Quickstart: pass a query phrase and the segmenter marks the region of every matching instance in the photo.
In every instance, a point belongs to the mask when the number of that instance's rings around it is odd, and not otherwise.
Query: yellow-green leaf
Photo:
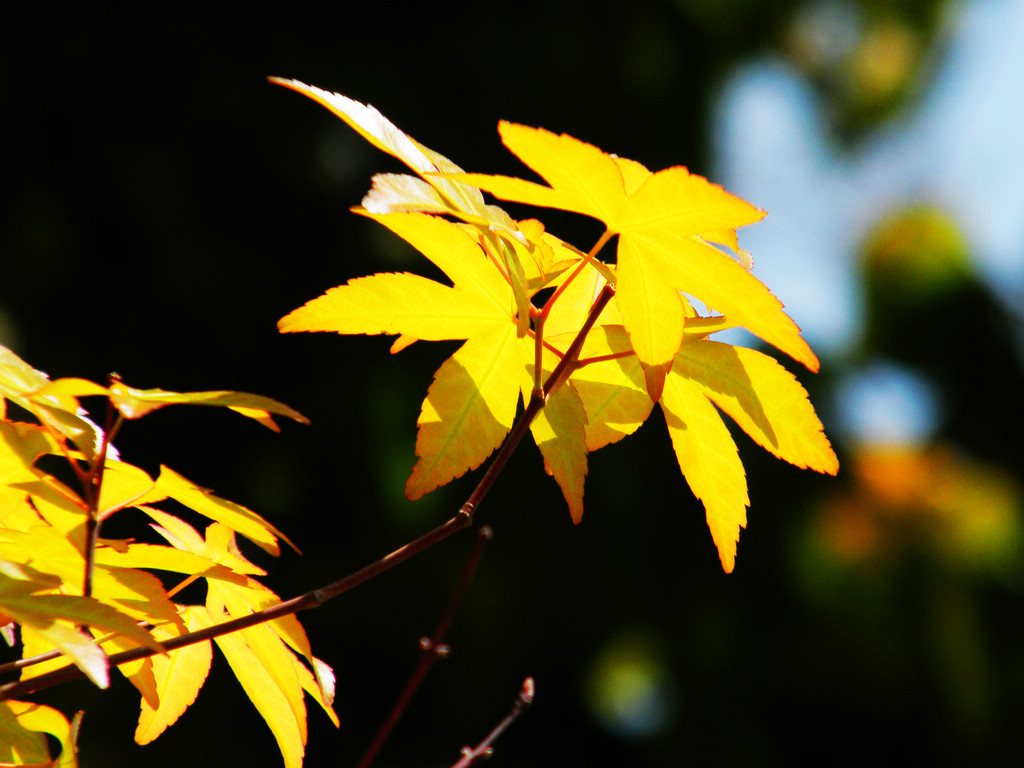
[[[108,390],[115,406],[126,418],[139,418],[156,409],[174,404],[184,404],[226,407],[244,416],[255,419],[276,431],[276,426],[270,416],[275,415],[284,416],[300,423],[309,424],[308,419],[297,411],[271,398],[248,393],[229,391],[210,391],[185,393],[171,392],[159,389],[140,390],[128,386],[121,382],[113,382]]]
[[[23,489],[13,488],[14,484],[37,481],[39,476],[34,469],[34,464],[37,458],[52,451],[55,447],[53,441],[44,428],[35,425],[7,422],[0,419],[0,523],[4,518],[9,504],[15,504],[26,497],[26,493]]]
[[[527,375],[526,364],[532,359],[533,347],[531,340],[516,338],[515,325],[508,323],[504,328],[470,338],[437,372],[422,406],[416,445],[417,462],[406,486],[406,496],[416,499],[479,465],[498,447],[511,427],[521,385]]]
[[[446,203],[451,213],[471,213],[485,220],[491,215],[479,190],[470,185],[444,178],[436,174],[461,172],[460,168],[442,155],[423,146],[399,129],[372,106],[363,104],[338,93],[334,93],[290,79],[272,77],[268,80],[307,96],[328,109],[343,120],[372,145],[400,160],[432,186]]]
[[[61,768],[77,768],[75,739],[76,727],[58,710],[37,703],[8,700],[0,702],[0,766],[27,766],[38,768],[45,766],[57,766]],[[45,734],[51,735],[60,743],[61,751],[55,761],[51,758]]]
[[[13,399],[44,386],[49,380],[48,376],[32,367],[10,349],[0,345],[0,397]]]

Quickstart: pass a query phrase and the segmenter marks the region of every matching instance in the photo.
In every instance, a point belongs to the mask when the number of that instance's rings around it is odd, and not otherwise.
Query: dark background
[[[655,169],[678,163],[711,175],[707,113],[715,90],[731,68],[762,51],[784,52],[795,2],[523,2],[507,5],[340,3],[287,10],[240,3],[190,8],[170,4],[10,20],[0,242],[0,341],[49,374],[102,380],[115,370],[131,385],[175,390],[234,389],[276,397],[311,417],[312,427],[285,424],[280,436],[224,411],[170,408],[127,426],[117,442],[124,458],[156,473],[160,462],[267,517],[303,549],[274,562],[253,551],[281,596],[298,594],[355,570],[450,517],[472,489],[479,471],[413,504],[401,492],[414,458],[415,419],[433,371],[456,346],[420,344],[392,358],[388,339],[277,334],[276,319],[330,287],[374,271],[421,268],[421,261],[372,223],[352,215],[374,172],[398,168],[321,107],[264,79],[289,76],[374,104],[402,129],[471,171],[519,173],[494,130],[502,118],[569,133]],[[934,372],[951,415],[933,443],[911,452],[925,481],[876,477],[895,466],[865,446],[837,444],[843,466],[839,479],[817,477],[774,460],[741,436],[753,503],[735,574],[722,574],[702,513],[680,475],[659,413],[636,435],[591,457],[584,522],[575,528],[533,445],[523,445],[478,515],[496,534],[450,634],[451,656],[431,673],[378,764],[448,766],[506,715],[525,676],[536,678],[537,703],[498,743],[493,765],[769,765],[913,758],[938,764],[980,764],[1013,747],[1024,711],[1024,656],[1016,474],[1021,374],[1009,318],[969,275],[907,307],[905,293],[875,290],[861,356],[882,353]],[[315,651],[337,672],[339,731],[312,704],[306,766],[353,765],[414,665],[420,636],[431,633],[474,540],[466,532],[303,618]],[[152,746],[133,745],[138,694],[120,678],[104,693],[79,682],[39,698],[68,712],[87,710],[80,741],[82,766],[280,765],[273,738],[219,657],[198,702]],[[616,729],[600,714],[617,678],[632,672],[651,681],[658,698],[638,729]],[[853,142],[894,104],[845,101],[824,83],[842,140]],[[935,511],[997,514],[994,532],[970,558],[949,556],[961,531]],[[834,379],[849,360],[826,360],[820,376],[798,370],[829,430]],[[945,343],[962,330],[948,319],[964,305],[977,311],[970,365],[958,365]],[[928,41],[936,3],[881,3]],[[594,229],[570,217],[542,214],[554,233],[585,247]],[[890,286],[877,263],[865,258],[865,285]],[[142,521],[124,519],[104,530],[110,536],[136,534]],[[938,503],[927,494],[941,479],[955,501]],[[995,389],[977,393],[978,370]]]

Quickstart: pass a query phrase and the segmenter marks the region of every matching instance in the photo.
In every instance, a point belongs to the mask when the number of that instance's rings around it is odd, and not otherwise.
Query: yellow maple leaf
[[[300,767],[307,737],[306,710],[303,695],[305,687],[286,637],[294,638],[298,622],[293,615],[215,638],[218,646],[224,654],[237,678],[273,733],[287,766]],[[253,581],[244,588],[222,582],[210,582],[206,608],[209,618],[217,623],[242,616],[280,601],[275,594]]]
[[[67,399],[64,409],[76,406],[78,397],[102,395],[109,397],[112,404],[127,419],[138,419],[155,410],[171,405],[189,404],[225,407],[249,418],[253,418],[274,431],[280,431],[271,415],[285,416],[301,423],[308,424],[306,417],[286,405],[267,397],[248,393],[224,390],[180,393],[158,389],[143,390],[131,387],[115,378],[107,388],[87,380],[76,378],[67,378],[52,381],[31,393],[28,399],[38,405],[51,401],[64,403],[63,398]]]
[[[468,182],[503,199],[577,212],[601,220],[610,235],[618,235],[616,299],[633,346],[644,368],[651,397],[657,401],[660,387],[683,338],[686,315],[684,292],[697,298],[815,371],[819,362],[780,303],[765,286],[736,261],[705,241],[729,241],[722,233],[760,220],[765,213],[679,165],[653,174],[638,163],[617,158],[572,137],[503,121],[498,128],[506,146],[549,183],[550,187],[514,177],[459,173],[450,178]]]
[[[338,116],[374,146],[398,159],[419,174],[420,178],[391,174],[375,176],[371,192],[363,199],[363,209],[370,213],[379,214],[416,211],[449,214],[479,227],[495,256],[503,262],[519,311],[518,335],[523,336],[529,328],[528,299],[523,278],[523,268],[515,249],[509,247],[506,238],[527,245],[529,241],[506,212],[497,206],[486,204],[480,189],[453,179],[449,175],[462,173],[462,169],[446,157],[424,146],[398,128],[373,107],[331,92],[293,80],[271,77],[270,81],[306,95]]]
[[[151,702],[144,696],[141,701],[141,711],[135,735],[136,743],[149,744],[178,719],[195,700],[207,677],[212,663],[212,648],[208,640],[172,651],[165,656],[158,655],[150,658],[156,702]],[[154,629],[154,636],[161,641],[177,636],[185,631],[192,632],[204,628],[204,622],[196,616],[204,609],[196,606],[186,606],[181,613],[185,629],[178,629],[172,626],[164,626]]]
[[[748,500],[744,470],[721,410],[769,452],[798,466],[834,474],[838,463],[804,390],[793,376],[767,355],[709,341],[711,333],[742,326],[815,372],[820,364],[777,298],[752,274],[752,257],[739,246],[736,229],[762,219],[764,212],[681,166],[652,172],[636,161],[617,157],[569,136],[502,121],[498,127],[505,145],[548,183],[542,184],[511,177],[464,173],[448,160],[405,135],[372,107],[297,82],[275,80],[325,105],[376,146],[401,160],[419,175],[378,174],[357,212],[379,221],[422,252],[453,281],[449,286],[411,274],[378,274],[349,281],[282,318],[279,330],[396,335],[392,353],[418,340],[465,339],[463,346],[438,369],[421,410],[414,468],[405,492],[414,499],[479,465],[508,435],[518,400],[544,403],[530,426],[550,474],[558,481],[576,523],[581,519],[588,453],[636,431],[660,400],[680,469],[702,503],[724,568],[732,570],[739,529],[745,525]],[[513,222],[500,208],[483,204],[482,189],[503,199],[576,212],[602,221],[606,231],[586,254],[546,232],[538,221]],[[597,260],[600,249],[617,237],[615,264]],[[711,314],[701,317],[690,297],[706,304]],[[548,377],[555,368],[568,374],[548,385]],[[536,307],[532,303],[543,289],[554,290]]]
[[[739,530],[746,525],[746,509],[749,504],[745,474],[736,446],[717,409],[726,412],[752,439],[775,455],[795,465],[830,474],[837,472],[839,463],[801,384],[775,360],[757,351],[704,340],[684,341],[675,357],[660,404],[664,413],[679,466],[695,496],[704,503],[707,521],[725,571],[733,570]]]
[[[154,487],[160,492],[210,519],[218,521],[249,539],[270,554],[279,555],[278,539],[283,540],[297,552],[297,547],[281,532],[255,512],[243,506],[219,497],[208,490],[198,486],[166,466],[162,466]]]
[[[478,466],[497,448],[511,427],[521,387],[533,385],[527,366],[534,362],[534,340],[518,336],[517,306],[510,285],[471,234],[451,221],[421,213],[368,214],[418,249],[454,282],[450,287],[416,275],[380,274],[356,279],[335,288],[282,318],[278,325],[282,332],[325,331],[347,334],[391,334],[417,340],[466,340],[462,347],[438,369],[421,410],[416,448],[418,459],[405,491],[413,500]]]
[[[75,745],[77,726],[81,713],[70,723],[59,710],[36,703],[9,700],[0,702],[0,766],[27,766],[67,768],[76,768],[78,764]],[[60,754],[55,760],[51,758],[45,734],[53,736],[61,746]]]
[[[100,647],[78,629],[79,626],[88,626],[119,633],[135,642],[161,652],[161,646],[129,616],[91,597],[54,594],[40,594],[41,590],[52,589],[52,584],[46,579],[11,578],[0,572],[0,610],[21,626],[23,635],[35,635],[43,641],[36,645],[43,645],[47,650],[56,648],[78,667],[99,687],[106,688],[109,680],[106,656]],[[23,677],[30,677],[45,671],[41,664],[24,668]]]

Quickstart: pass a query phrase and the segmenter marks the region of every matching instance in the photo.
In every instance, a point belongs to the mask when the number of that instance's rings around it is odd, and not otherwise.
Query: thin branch
[[[493,743],[532,703],[534,697],[535,689],[533,678],[528,676],[524,682],[521,690],[511,711],[487,736],[484,740],[474,748],[463,748],[461,759],[451,767],[453,768],[468,768],[481,758],[490,757],[493,753]]]
[[[552,392],[575,370],[579,353],[588,334],[602,311],[614,294],[614,289],[606,285],[593,304],[586,320],[567,351],[545,383],[541,393],[534,392],[521,418],[517,421],[470,497],[460,510],[471,515],[490,489],[535,418]]]
[[[374,761],[424,679],[436,660],[447,655],[449,648],[443,643],[446,633],[481,560],[485,546],[494,537],[490,526],[484,526],[479,531],[476,544],[453,592],[447,607],[432,636],[420,638],[422,653],[414,670],[389,714],[360,760],[356,768],[367,768]]]
[[[168,652],[234,632],[304,610],[318,607],[328,600],[374,577],[468,526],[472,524],[472,515],[460,510],[454,517],[426,534],[358,571],[326,586],[256,612],[196,631],[162,641],[163,650]],[[25,680],[0,685],[0,701],[17,698],[84,676],[84,672],[73,666],[69,666]],[[149,657],[159,652],[148,647],[139,647],[108,656],[108,665],[115,666]]]
[[[615,291],[610,285],[605,285],[593,304],[583,325],[557,366],[544,384],[544,396],[546,400],[569,376],[579,365],[578,357],[587,336],[603,310],[614,295]]]
[[[63,653],[58,650],[52,650],[28,658],[20,659],[0,665],[0,675],[8,674],[41,663],[62,657]]]

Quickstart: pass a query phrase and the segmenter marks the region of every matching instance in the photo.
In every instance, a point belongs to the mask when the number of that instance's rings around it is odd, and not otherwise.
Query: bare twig
[[[522,688],[511,711],[475,748],[464,747],[462,751],[462,758],[451,768],[470,768],[478,759],[488,757],[493,753],[493,743],[532,703],[534,697],[535,689],[533,678],[529,677],[524,680]]]
[[[328,600],[372,578],[446,538],[453,533],[471,525],[472,516],[460,510],[454,517],[426,534],[358,571],[326,586],[256,612],[190,633],[162,641],[161,645],[167,652],[211,639],[304,610],[317,607]],[[73,666],[69,666],[25,680],[0,685],[0,701],[17,698],[84,676],[84,672]],[[115,666],[155,655],[159,651],[146,647],[139,647],[108,656],[108,664]]]
[[[482,557],[485,546],[494,537],[490,526],[484,526],[479,531],[476,545],[457,583],[447,607],[432,636],[420,638],[422,653],[414,670],[389,714],[360,760],[356,768],[367,768],[374,761],[435,661],[447,655],[449,649],[443,642],[448,629]]]

